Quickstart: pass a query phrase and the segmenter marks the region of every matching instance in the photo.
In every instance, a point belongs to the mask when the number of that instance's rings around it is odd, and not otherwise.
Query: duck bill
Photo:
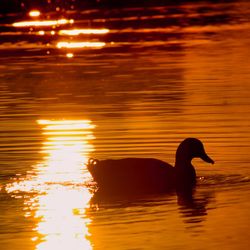
[[[204,153],[201,157],[201,159],[208,163],[214,164],[214,162],[204,151]]]

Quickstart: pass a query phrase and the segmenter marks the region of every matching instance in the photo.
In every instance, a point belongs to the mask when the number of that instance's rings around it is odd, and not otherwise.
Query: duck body
[[[121,159],[110,159],[98,161],[95,160],[94,164],[89,164],[88,168],[95,181],[96,181],[100,190],[104,192],[111,193],[130,193],[153,192],[163,192],[173,187],[175,176],[175,169],[169,164],[163,161],[157,159],[151,158],[125,158]]]
[[[113,194],[127,194],[150,193],[159,193],[179,189],[186,189],[194,186],[196,182],[196,175],[195,170],[191,163],[192,159],[196,157],[199,157],[205,161],[210,163],[214,163],[212,159],[206,154],[202,143],[198,139],[192,138],[186,138],[179,146],[176,153],[176,161],[174,167],[163,161],[152,158],[134,158],[112,159],[100,160],[90,159],[87,165],[88,169],[96,182],[100,191],[104,193]]]

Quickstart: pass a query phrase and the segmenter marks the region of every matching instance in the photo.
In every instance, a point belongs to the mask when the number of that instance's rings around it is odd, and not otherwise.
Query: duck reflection
[[[196,228],[200,228],[201,221],[202,222],[203,222],[208,214],[208,212],[207,208],[209,203],[213,198],[213,193],[211,192],[206,191],[201,192],[200,189],[198,192],[197,188],[193,188],[188,190],[182,191],[177,191],[177,202],[179,207],[179,211],[182,218],[184,218],[184,222],[188,224],[190,226],[188,227]]]
[[[149,239],[150,244],[154,246],[158,244],[162,246],[168,246],[175,242],[176,230],[184,231],[188,237],[200,237],[206,229],[206,225],[208,218],[208,206],[212,201],[212,195],[197,190],[197,193],[193,192],[181,193],[171,192],[163,194],[128,196],[106,196],[96,193],[91,200],[90,205],[86,212],[91,221],[88,228],[90,235],[90,240],[97,249],[107,249],[111,243],[114,249],[118,249],[121,245],[126,247],[121,249],[128,249],[126,246],[140,246],[145,243],[145,239]],[[166,247],[159,247],[159,249],[166,249]]]
[[[157,205],[160,212],[161,210],[160,206],[164,206],[163,211],[166,211],[166,207],[170,207],[170,210],[177,205],[177,210],[179,211],[179,215],[183,220],[187,228],[191,229],[190,233],[191,232],[195,232],[202,231],[203,223],[208,215],[208,207],[209,203],[213,201],[214,196],[212,192],[201,190],[197,187],[193,187],[185,190],[169,191],[165,193],[158,194],[138,195],[123,195],[106,195],[102,193],[97,191],[91,199],[89,208],[88,212],[114,208],[127,209],[131,211],[136,210],[136,207],[145,207],[149,211],[151,206],[153,211]],[[95,223],[95,219],[93,216],[93,220],[90,226],[92,228]],[[141,213],[139,217],[143,216]],[[162,217],[163,221],[166,219]]]

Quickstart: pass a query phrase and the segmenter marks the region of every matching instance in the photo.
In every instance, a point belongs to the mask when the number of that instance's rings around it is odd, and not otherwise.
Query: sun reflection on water
[[[26,218],[32,218],[36,221],[34,228],[36,234],[31,240],[35,242],[37,250],[72,249],[76,250],[88,249],[92,249],[89,239],[88,226],[91,222],[85,213],[92,195],[86,185],[91,179],[90,175],[84,166],[89,154],[93,149],[90,141],[94,139],[92,132],[94,126],[89,120],[63,120],[59,121],[45,120],[38,120],[37,122],[41,127],[44,138],[41,151],[42,161],[35,165],[34,169],[28,173],[26,178],[18,179],[6,187],[7,192],[11,193],[17,198],[24,194],[24,210]]]
[[[32,10],[29,12],[29,16],[32,17],[39,17],[41,13],[40,12],[39,10]]]
[[[67,20],[69,19],[61,19],[57,20],[44,20],[30,21],[26,21],[16,22],[12,24],[15,27],[34,27],[51,26],[55,26],[60,25],[71,24],[75,21],[73,19]]]
[[[61,30],[59,31],[59,35],[78,36],[76,35],[85,34],[105,34],[109,33],[109,29],[105,29],[103,28],[101,29],[77,29],[65,30]]]
[[[68,58],[73,58],[74,56],[74,54],[72,53],[67,53],[66,56]]]
[[[72,48],[70,49],[75,48],[98,48],[103,47],[107,44],[104,42],[58,42],[57,44],[57,48],[61,49],[62,48]]]
[[[49,16],[44,15],[38,10],[32,10],[26,14],[30,17],[29,20],[18,21],[11,24],[14,28],[22,30],[18,32],[23,35],[36,36],[41,37],[47,36],[45,37],[51,41],[46,43],[46,46],[59,49],[58,52],[61,50],[66,53],[66,58],[73,58],[74,56],[71,50],[77,49],[78,53],[80,49],[94,49],[103,48],[107,43],[98,40],[96,36],[101,36],[106,34],[110,32],[110,30],[104,27],[100,28],[80,27],[74,27],[75,20],[73,19],[62,18],[51,20]],[[70,40],[66,41],[62,39],[58,39],[60,36],[65,37],[69,37]],[[85,40],[81,40],[83,36],[88,36],[82,39]],[[39,46],[44,42],[40,41]],[[47,56],[51,52],[47,51]],[[89,37],[94,35],[94,38]],[[65,27],[62,30],[61,27]],[[38,42],[40,39],[38,37]],[[76,38],[76,40],[73,39]]]

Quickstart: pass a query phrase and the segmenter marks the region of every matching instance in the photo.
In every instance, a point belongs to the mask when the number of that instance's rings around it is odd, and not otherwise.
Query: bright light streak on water
[[[65,19],[61,19],[57,20],[53,20],[31,21],[26,21],[16,22],[12,24],[15,27],[34,27],[51,26],[55,26],[60,25],[71,24],[75,21],[72,19],[69,20]]]
[[[32,17],[37,17],[41,15],[39,14],[41,14],[39,10],[32,10],[29,12],[29,16]]]
[[[59,35],[63,35],[76,36],[82,34],[105,34],[109,33],[109,29],[74,29],[70,30],[61,30],[59,31]]]
[[[92,135],[93,126],[89,120],[62,120],[58,121],[48,120],[38,120],[37,123],[42,127],[42,131],[50,131],[49,135],[45,133],[41,151],[43,155],[43,161],[35,166],[33,171],[30,171],[26,178],[18,179],[13,183],[6,186],[6,191],[17,196],[23,193],[33,194],[36,196],[32,196],[27,195],[24,202],[25,208],[25,217],[32,217],[37,221],[34,230],[38,234],[30,240],[37,242],[36,250],[67,249],[92,249],[89,240],[86,238],[89,236],[88,225],[92,222],[85,216],[85,211],[88,207],[89,200],[92,196],[88,188],[84,186],[84,182],[89,182],[91,178],[84,164],[88,157],[89,152],[93,149],[89,141],[94,138]],[[87,135],[81,135],[85,130],[88,131]],[[68,132],[75,132],[69,135]],[[60,131],[60,136],[57,135]]]
[[[75,57],[74,56],[74,54],[72,53],[68,53],[67,52],[66,57],[71,58]]]
[[[104,42],[58,42],[57,44],[57,48],[61,49],[62,48],[100,48],[105,46],[107,44]]]

